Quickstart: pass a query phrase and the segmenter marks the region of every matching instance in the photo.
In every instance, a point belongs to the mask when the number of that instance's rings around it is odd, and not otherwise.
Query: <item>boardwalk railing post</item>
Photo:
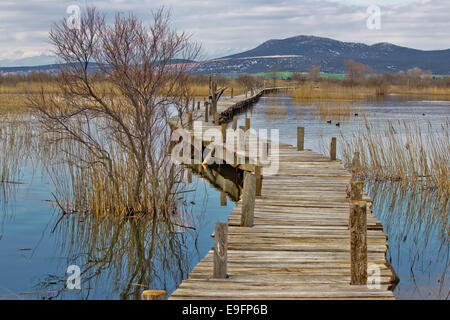
[[[363,182],[361,181],[351,181],[350,184],[350,200],[353,201],[358,201],[362,200],[363,192]]]
[[[192,113],[188,113],[187,115],[188,127],[190,129],[192,129]]]
[[[213,274],[213,278],[223,279],[227,278],[227,261],[228,239],[228,224],[224,223],[218,222],[215,227],[214,242],[214,257]]]
[[[304,127],[297,127],[297,151],[303,151],[304,149]]]
[[[261,165],[257,165],[255,166],[256,184],[256,196],[261,196],[262,184],[262,177],[261,170],[262,172],[262,167]]]
[[[362,201],[350,201],[350,245],[351,267],[351,285],[362,285],[367,284],[367,221],[366,202]]]
[[[162,290],[144,290],[141,296],[141,300],[167,300],[167,295],[166,291]]]
[[[245,123],[245,128],[247,132],[250,128],[250,125],[251,119],[249,118],[244,119],[246,120]]]
[[[208,108],[209,110],[208,104],[209,103],[205,102],[205,112],[204,119],[205,117],[205,122],[208,122],[209,121],[208,116],[209,116],[209,112]]]
[[[330,159],[331,161],[336,160],[336,137],[332,137],[331,143],[330,154]]]
[[[215,112],[214,115],[214,123],[215,125],[219,125],[219,113]]]
[[[226,194],[223,190],[221,193],[220,203],[221,201],[221,206],[225,206],[227,205],[227,201]]]
[[[244,173],[244,178],[242,198],[242,206],[241,223],[241,227],[252,227],[253,225],[254,207],[255,203],[256,189],[256,175],[250,172],[246,171]]]
[[[358,151],[354,152],[354,156],[352,160],[352,166],[351,170],[352,176],[352,180],[357,181],[355,180],[360,180],[361,167],[360,160],[360,155]]]
[[[226,142],[226,125],[227,127],[226,123],[222,123],[221,125],[221,129],[223,142]]]

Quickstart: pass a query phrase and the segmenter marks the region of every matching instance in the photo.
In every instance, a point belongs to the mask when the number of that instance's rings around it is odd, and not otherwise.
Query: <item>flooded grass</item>
[[[450,153],[449,127],[450,123],[448,119],[436,129],[430,122],[421,125],[418,121],[388,121],[383,125],[370,123],[366,118],[365,124],[350,135],[341,134],[343,161],[349,166],[354,153],[359,151],[361,164],[362,178],[366,180],[398,182],[406,190],[411,190],[419,192],[426,191],[433,191],[442,201],[443,214],[448,214],[446,209],[450,191],[448,172]]]

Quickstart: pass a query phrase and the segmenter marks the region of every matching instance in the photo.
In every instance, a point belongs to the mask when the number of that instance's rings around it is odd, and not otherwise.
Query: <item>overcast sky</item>
[[[69,16],[66,12],[69,5],[79,5],[82,11],[87,5],[93,5],[109,13],[116,11],[133,11],[142,18],[150,20],[151,10],[164,5],[172,10],[173,22],[176,28],[193,34],[194,39],[202,43],[203,57],[212,58],[239,52],[252,48],[269,39],[280,39],[298,35],[311,35],[334,38],[338,40],[373,44],[379,42],[387,42],[419,49],[450,49],[450,0],[293,0],[289,1],[265,0],[248,0],[244,1],[232,0],[219,1],[189,0],[7,0],[0,0],[0,66],[8,64],[4,60],[17,60],[51,53],[51,48],[48,43],[48,34],[52,23]],[[368,18],[367,8],[371,5],[376,5],[381,9],[380,29],[368,29],[366,22]]]

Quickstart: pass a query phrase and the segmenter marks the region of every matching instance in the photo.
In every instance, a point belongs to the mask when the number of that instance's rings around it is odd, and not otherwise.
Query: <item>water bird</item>
[[[354,113],[354,116],[358,116],[359,114],[358,113]]]
[[[337,124],[336,122],[336,126],[339,127],[340,125],[339,121]]]
[[[331,124],[331,120],[329,120],[325,121],[329,124]]]
[[[425,116],[425,113],[421,114],[424,116]]]

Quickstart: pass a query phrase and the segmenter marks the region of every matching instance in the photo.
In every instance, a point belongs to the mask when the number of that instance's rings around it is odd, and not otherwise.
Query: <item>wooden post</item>
[[[246,131],[250,129],[250,121],[251,119],[250,118],[246,118],[245,125]]]
[[[188,113],[187,115],[188,127],[190,129],[192,129],[192,113]]]
[[[192,111],[196,110],[195,109],[195,98],[193,98],[192,105]]]
[[[297,150],[299,151],[303,151],[304,149],[304,127],[297,127]]]
[[[221,126],[221,130],[222,134],[223,142],[226,142],[226,125],[227,127],[226,123],[222,123]]]
[[[330,159],[331,161],[336,160],[336,137],[333,137],[331,142],[330,155]]]
[[[220,203],[221,201],[221,206],[225,206],[227,205],[227,201],[226,194],[224,191],[221,191],[221,196]]]
[[[367,284],[367,223],[366,202],[362,201],[350,201],[350,245],[351,267],[351,285],[362,285]]]
[[[209,113],[208,108],[209,110],[208,105],[208,104],[209,103],[205,102],[205,112],[204,119],[205,117],[205,122],[208,122],[209,121],[208,117]]]
[[[219,125],[219,115],[216,111],[214,114],[214,123],[215,125]]]
[[[358,201],[362,200],[363,190],[363,182],[361,181],[351,181],[350,184],[350,200],[354,200]]]
[[[190,169],[188,169],[187,172],[187,181],[188,183],[192,183],[192,173]]]
[[[162,290],[144,290],[141,296],[141,300],[167,300],[167,295],[166,291]]]
[[[242,197],[242,208],[241,223],[241,227],[252,227],[253,225],[254,207],[255,203],[256,189],[256,177],[252,172],[244,171],[244,183]]]
[[[232,129],[235,130],[237,129],[237,116],[233,116]]]
[[[351,170],[352,176],[352,180],[358,180],[360,179],[359,175],[360,175],[361,168],[360,159],[360,155],[358,151],[354,152],[354,156],[352,160],[352,166]]]
[[[224,223],[218,222],[215,227],[214,242],[214,257],[213,274],[213,278],[223,279],[227,278],[227,260],[228,238],[228,224]]]
[[[262,167],[261,165],[257,165],[255,166],[256,184],[256,196],[261,196],[262,184],[262,177],[261,170],[262,172]]]
[[[197,110],[201,109],[200,108],[200,101],[198,101],[197,104]]]
[[[234,90],[235,89],[231,88],[231,98],[235,97],[234,96]]]

